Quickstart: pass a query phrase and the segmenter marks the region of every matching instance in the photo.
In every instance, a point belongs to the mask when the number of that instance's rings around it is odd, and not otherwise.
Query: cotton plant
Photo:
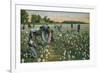
[[[25,29],[24,31],[21,31],[21,53],[25,53],[24,52],[28,54],[26,55],[27,54],[22,54],[21,62],[23,63],[26,62],[45,62],[57,60],[61,61],[66,60],[64,61],[73,60],[85,60],[89,59],[90,55],[89,50],[89,33],[87,32],[82,32],[78,33],[77,31],[65,31],[59,32],[56,30],[54,30],[54,42],[53,42],[50,44],[47,43],[42,40],[41,37],[37,37],[36,42],[36,43],[38,47],[39,48],[36,48],[38,56],[37,58],[32,57],[32,55],[30,53],[29,48],[27,44],[28,38],[27,38],[29,33],[29,29],[28,31],[27,29],[25,33]]]

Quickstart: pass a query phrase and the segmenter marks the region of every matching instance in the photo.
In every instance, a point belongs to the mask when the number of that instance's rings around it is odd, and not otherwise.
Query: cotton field
[[[89,34],[89,30],[87,28],[85,29],[84,30],[85,26],[84,28],[80,27],[80,32],[77,32],[77,31],[76,27],[75,29],[71,29],[67,30],[68,27],[65,28],[64,26],[60,29],[59,30],[55,28],[54,29],[52,25],[53,33],[54,41],[49,44],[43,41],[41,37],[42,36],[37,36],[35,40],[33,37],[33,40],[37,47],[35,48],[34,48],[37,54],[37,57],[32,56],[32,54],[29,46],[28,45],[28,41],[29,31],[30,30],[26,29],[22,31],[21,32],[21,61],[22,63],[33,62],[43,62],[58,61],[65,61],[80,60],[89,60],[90,58],[90,52],[89,45],[90,47],[89,42],[90,41]]]

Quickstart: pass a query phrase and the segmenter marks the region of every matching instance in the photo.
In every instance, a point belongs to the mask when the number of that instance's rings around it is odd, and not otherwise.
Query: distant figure
[[[77,32],[80,32],[80,24],[78,24],[77,27]]]
[[[63,25],[55,25],[54,28],[60,32],[61,32],[62,26]]]
[[[71,29],[73,29],[73,24],[71,24]]]
[[[59,31],[61,32],[62,25],[61,24],[58,28]]]
[[[54,42],[54,38],[53,33],[55,31],[51,30],[51,42]]]

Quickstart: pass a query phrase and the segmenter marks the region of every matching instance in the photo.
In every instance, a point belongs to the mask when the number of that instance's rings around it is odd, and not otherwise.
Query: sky
[[[84,22],[89,23],[89,13],[75,12],[64,12],[50,11],[38,11],[30,10],[26,10],[29,15],[29,18],[31,18],[31,15],[34,14],[38,15],[38,14],[42,17],[46,16],[52,20],[57,22],[70,21],[80,21]]]

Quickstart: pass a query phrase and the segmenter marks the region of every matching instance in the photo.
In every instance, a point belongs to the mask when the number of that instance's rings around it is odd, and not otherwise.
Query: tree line
[[[49,23],[54,23],[54,21],[50,20],[51,19],[46,16],[42,17],[38,14],[39,15],[33,14],[31,16],[31,21],[29,23],[29,16],[27,12],[25,11],[27,10],[21,10],[21,16],[20,14],[21,18],[21,24],[25,25],[26,24],[34,24],[32,25],[36,24]]]
[[[35,24],[42,24],[46,23],[50,24],[48,23],[53,24],[51,23],[56,24],[54,23],[61,24],[87,24],[85,22],[75,21],[67,21],[59,22],[55,22],[46,16],[42,17],[38,14],[39,15],[33,14],[31,15],[31,19],[29,23],[29,16],[26,10],[21,10],[21,16],[20,14],[21,18],[21,24],[26,25],[27,23],[29,27],[30,27],[32,23],[34,27]],[[24,27],[23,26],[23,28],[24,28]]]

